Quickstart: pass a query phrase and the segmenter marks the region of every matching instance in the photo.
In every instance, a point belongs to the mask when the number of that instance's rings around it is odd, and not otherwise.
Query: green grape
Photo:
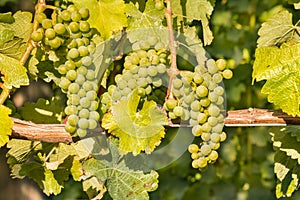
[[[204,124],[207,120],[207,115],[203,113],[199,113],[198,117],[197,118],[198,123],[200,124]]]
[[[75,48],[71,48],[73,49],[70,49],[67,56],[72,59],[75,59],[79,57],[79,53],[77,49]]]
[[[146,78],[148,75],[147,69],[145,68],[139,68],[138,75],[142,78]]]
[[[99,106],[99,102],[95,100],[94,100],[90,102],[89,110],[92,111],[96,111],[97,110]]]
[[[92,90],[93,90],[93,86],[91,82],[87,81],[83,83],[82,87],[86,92]]]
[[[137,87],[137,84],[135,79],[130,79],[127,83],[128,87],[131,89],[133,89]]]
[[[174,88],[179,89],[181,88],[183,84],[181,80],[179,78],[175,78],[172,83]]]
[[[200,150],[202,154],[206,156],[210,154],[211,152],[212,151],[210,146],[206,144],[202,144],[204,145],[201,145]]]
[[[214,89],[214,93],[215,93],[220,96],[224,94],[224,88],[220,86],[218,86]]]
[[[211,131],[211,127],[207,122],[203,124],[202,127],[202,131],[205,132],[210,132]]]
[[[78,127],[82,129],[86,129],[90,126],[89,125],[88,119],[84,118],[80,118],[78,122]]]
[[[166,72],[166,65],[161,63],[157,65],[157,69],[158,73],[163,74]]]
[[[84,33],[85,33],[90,31],[90,24],[86,21],[80,21],[79,24],[79,30]]]
[[[87,68],[83,66],[82,66],[77,69],[77,73],[85,76],[87,73]]]
[[[179,117],[183,116],[184,112],[183,108],[180,106],[175,106],[173,110],[174,114],[178,117]]]
[[[223,76],[219,73],[215,73],[212,78],[212,79],[214,83],[218,83],[222,82],[223,78]]]
[[[61,65],[57,68],[58,72],[62,75],[66,74],[68,71],[68,70],[65,65],[61,64],[63,65]]]
[[[219,120],[215,117],[209,117],[207,120],[208,124],[213,127],[213,126],[217,125],[218,121]]]
[[[204,158],[199,158],[197,159],[197,163],[199,167],[199,168],[203,169],[203,168],[207,167],[207,160]]]
[[[231,79],[233,76],[233,72],[229,69],[225,69],[222,73],[223,77],[226,79]]]
[[[177,106],[178,102],[176,99],[168,99],[165,103],[167,110],[172,110]]]
[[[194,94],[192,93],[188,94],[190,95],[186,95],[183,97],[185,104],[186,102],[188,106],[189,105],[194,101]]]
[[[87,120],[89,121],[89,127],[87,128],[91,129],[91,130],[96,128],[98,124],[97,121],[96,121],[92,119]]]
[[[43,19],[42,23],[42,27],[45,29],[53,28],[52,27],[52,21],[51,20],[46,18],[47,19]]]
[[[217,151],[214,150],[212,151],[211,152],[208,156],[208,159],[212,161],[216,161],[218,157],[218,155]]]
[[[198,145],[194,144],[190,144],[188,148],[188,151],[191,153],[196,153],[200,150],[199,149]]]
[[[97,92],[92,90],[90,92],[89,90],[86,94],[86,98],[90,100],[95,100],[97,97]]]
[[[67,22],[71,21],[71,14],[69,10],[63,10],[59,16],[60,16],[62,20]]]
[[[210,105],[208,108],[208,112],[210,116],[214,116],[215,117],[219,115],[220,114],[220,110],[217,106],[213,105]]]
[[[90,100],[85,97],[84,97],[80,99],[80,106],[82,106],[84,108],[89,108],[90,104]]]
[[[76,126],[79,120],[78,116],[74,114],[73,114],[69,116],[68,117],[68,123],[72,126]]]
[[[174,119],[178,118],[173,112],[169,112],[168,115],[170,119]]]
[[[211,92],[210,94],[209,92],[208,99],[212,102],[217,102],[219,95],[218,96],[215,92]]]
[[[77,107],[73,105],[69,105],[71,106],[67,106],[64,110],[65,114],[69,116],[75,114],[73,115],[77,115],[78,111]]]
[[[199,158],[199,154],[197,153],[191,153],[191,157],[194,161],[195,160]]]
[[[226,64],[226,60],[222,59],[218,59],[216,62],[216,65],[219,71],[223,71],[226,67],[227,63]]]
[[[76,94],[73,94],[69,96],[69,101],[70,101],[72,105],[79,105],[80,101],[80,96]]]
[[[62,40],[58,37],[53,38],[55,39],[49,40],[49,44],[51,47],[51,48],[55,49],[59,48],[62,44]]]
[[[82,57],[88,56],[89,52],[87,47],[85,46],[79,46],[78,49],[79,55]],[[84,66],[88,66],[90,65],[86,65]]]
[[[31,38],[34,42],[38,42],[42,41],[43,37],[43,33],[40,31],[33,31],[32,35],[31,33]]]
[[[206,132],[205,133],[202,129],[202,125],[201,128],[201,132],[202,130],[201,139],[206,142],[210,140],[210,133]]]
[[[77,33],[79,30],[79,24],[76,22],[71,22],[68,26],[72,33]]]
[[[220,134],[216,133],[212,133],[210,137],[210,140],[215,143],[219,143],[221,139]]]
[[[212,59],[208,59],[206,63],[207,67],[209,73],[212,74],[216,73],[218,70],[217,66],[214,60]]]
[[[223,123],[218,123],[218,124],[213,127],[212,128],[213,133],[214,132],[221,133],[223,129],[224,125]]]
[[[196,92],[196,93],[199,98],[204,97],[206,97],[208,94],[208,90],[205,86],[201,85],[197,87]]]
[[[199,160],[193,160],[192,163],[192,167],[196,169],[199,168],[198,161]]]
[[[80,85],[81,85],[86,81],[85,76],[81,74],[77,74],[77,76],[75,82],[79,84]]]
[[[200,102],[201,106],[204,107],[208,107],[210,104],[211,103],[209,99],[207,98],[203,98],[205,99],[201,99]]]
[[[197,84],[201,84],[204,80],[204,78],[200,75],[202,74],[195,73],[194,77],[193,78],[194,82]]]
[[[72,94],[77,94],[80,89],[80,88],[79,84],[75,83],[71,83],[68,88],[68,91]]]
[[[53,28],[55,32],[59,35],[62,35],[66,33],[66,29],[64,25],[62,23],[59,23],[55,24]]]
[[[46,14],[42,12],[40,12],[35,15],[35,19],[36,19],[38,23],[42,24],[42,21],[47,18]]]
[[[66,75],[66,78],[70,80],[70,81],[74,81],[75,80],[77,76],[77,72],[74,70],[69,70]]]
[[[77,44],[76,39],[71,39],[73,40],[70,40],[67,46],[68,49],[77,48]]]
[[[87,67],[91,65],[92,65],[92,58],[90,56],[86,56],[81,59],[82,63],[82,65],[87,66]],[[88,75],[89,71],[89,69],[87,73]],[[94,72],[93,74],[93,79],[94,77]],[[80,54],[80,51],[79,52]]]
[[[98,112],[96,111],[91,111],[90,114],[89,119],[92,119],[98,121],[100,118],[100,116]]]
[[[80,128],[79,129],[78,128],[76,132],[79,137],[85,137],[87,134],[87,130]]]
[[[81,17],[81,18],[85,20],[89,18],[89,9],[82,7],[84,8],[80,8],[78,12],[80,13]]]
[[[59,87],[65,90],[67,90],[69,86],[71,83],[67,78],[63,77],[61,77],[59,85]]]
[[[198,115],[201,113],[198,111],[197,111],[190,110],[190,115],[193,120],[197,120],[198,119]],[[197,123],[198,125],[198,120]]]
[[[79,22],[81,19],[81,15],[77,10],[73,12],[71,12],[71,20],[74,22]]]
[[[80,110],[78,114],[79,117],[82,118],[89,118],[90,113],[88,109],[84,108],[85,109]]]
[[[152,81],[152,83],[154,87],[158,87],[162,86],[162,79],[158,77],[155,77]]]
[[[140,48],[143,50],[148,50],[150,47],[150,43],[147,41],[141,41],[140,44]]]
[[[192,111],[199,111],[201,108],[201,104],[198,100],[194,100],[191,104],[191,107]]]
[[[86,96],[86,92],[85,89],[80,89],[77,94],[81,97],[85,97]]]
[[[50,28],[46,29],[45,33],[45,37],[49,39],[50,40],[55,38],[56,34],[56,33],[53,28]]]
[[[157,55],[151,55],[149,58],[149,59],[151,63],[151,64],[155,65],[159,64],[160,60],[159,56]]]
[[[87,70],[86,79],[91,81],[95,79],[95,71],[93,70]]]
[[[224,101],[224,98],[221,96],[219,96],[217,102],[215,102],[217,106],[218,105],[223,105]]]
[[[227,136],[225,132],[222,132],[220,135],[220,142],[221,142],[225,141]]]
[[[65,129],[67,132],[72,134],[75,133],[76,129],[76,127],[71,125],[67,123],[65,126]]]

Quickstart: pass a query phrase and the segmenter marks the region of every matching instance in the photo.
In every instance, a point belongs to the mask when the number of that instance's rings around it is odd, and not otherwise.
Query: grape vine
[[[300,123],[293,121],[299,118],[299,21],[294,22],[299,5],[292,0],[274,8],[270,12],[260,11],[255,2],[214,1],[206,0],[197,1],[163,0],[114,0],[110,1],[94,0],[37,0],[33,12],[0,13],[0,113],[0,147],[7,147],[7,161],[13,178],[29,177],[34,180],[47,196],[63,194],[63,190],[70,183],[77,184],[84,193],[79,198],[100,199],[165,199],[164,192],[178,194],[175,198],[190,199],[200,192],[202,196],[218,198],[218,191],[221,187],[238,193],[228,199],[253,197],[256,182],[265,189],[274,190],[277,198],[292,196],[299,187],[299,127],[271,128],[269,138],[258,131],[248,130],[243,136],[241,127],[233,131],[224,126],[256,125],[277,126]],[[28,85],[38,79],[44,80],[54,93],[47,99],[38,99],[34,102],[26,102],[18,108],[14,104],[14,96],[20,87]],[[265,98],[284,112],[248,108],[239,112],[245,117],[227,112],[227,108],[234,109],[239,107],[233,103],[245,101],[247,106],[273,106],[264,102]],[[265,80],[261,90],[244,86],[253,63],[252,82]],[[170,188],[160,184],[173,179],[184,184]],[[263,159],[260,153],[254,154],[253,145],[269,156]],[[273,167],[277,182],[273,184],[273,173],[268,172]],[[233,181],[236,188],[228,188],[226,184]],[[254,167],[256,172],[238,170]],[[175,171],[180,171],[180,177],[173,177]],[[273,143],[274,152],[266,148]],[[251,43],[257,39],[257,48]],[[218,181],[216,189],[210,186]],[[256,17],[256,11],[260,13],[261,18]],[[257,31],[259,38],[253,38]],[[39,133],[47,134],[45,138]]]

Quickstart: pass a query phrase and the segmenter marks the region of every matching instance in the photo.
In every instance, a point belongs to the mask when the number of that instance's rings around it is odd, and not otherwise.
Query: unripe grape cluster
[[[65,10],[53,12],[57,14],[52,14],[52,18],[50,19],[43,13],[37,13],[36,18],[40,25],[38,29],[32,33],[32,40],[40,43],[46,49],[52,49],[61,51],[62,54],[56,68],[60,75],[59,87],[67,94],[67,105],[65,109],[65,113],[68,117],[65,128],[68,133],[82,137],[86,136],[88,129],[94,129],[97,127],[100,116],[97,111],[98,107],[98,81],[95,72],[95,67],[93,64],[93,57],[92,55],[95,49],[95,44],[92,40],[93,30],[88,22],[89,14],[89,10],[86,8],[77,9],[74,5],[70,5]]]
[[[224,89],[221,84],[224,77],[225,79],[231,78],[232,74],[231,70],[226,69],[226,61],[222,59],[217,60],[216,62],[212,59],[208,59],[205,64],[196,66],[193,72],[189,71],[181,71],[172,82],[172,93],[175,97],[169,99],[165,102],[164,107],[168,112],[169,118],[174,119],[179,118],[184,121],[187,121],[192,127],[192,134],[196,137],[200,137],[201,141],[197,144],[191,144],[188,149],[193,160],[192,165],[194,168],[205,169],[209,163],[213,163],[217,160],[218,156],[217,150],[220,146],[220,142],[223,142],[226,138],[226,134],[223,130],[224,122]]]
[[[167,51],[163,43],[159,42],[156,37],[150,37],[148,40],[144,41],[137,42],[132,45],[132,51],[125,58],[124,64],[123,68],[122,73],[115,76],[115,80],[116,84],[109,86],[107,92],[101,96],[101,111],[105,114],[111,105],[111,103],[122,99],[126,99],[131,92],[136,89],[138,90],[138,94],[140,95],[142,99],[153,100],[157,102],[158,104],[163,105],[164,100],[166,93],[166,86],[168,81],[168,77],[166,74],[167,67],[168,57]]]

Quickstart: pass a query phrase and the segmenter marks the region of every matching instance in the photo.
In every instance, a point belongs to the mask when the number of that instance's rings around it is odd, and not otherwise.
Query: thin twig
[[[166,99],[174,99],[174,97],[172,93],[172,85],[173,81],[178,73],[177,62],[176,55],[177,57],[176,47],[173,30],[172,17],[172,11],[171,4],[171,0],[167,0],[166,2],[167,4],[167,8],[165,12],[166,19],[168,27],[169,35],[169,45],[171,56],[171,65],[169,71],[168,69],[168,73],[170,77]]]

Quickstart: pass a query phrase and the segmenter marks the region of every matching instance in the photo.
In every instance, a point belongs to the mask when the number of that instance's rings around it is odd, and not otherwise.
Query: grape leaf
[[[45,99],[40,98],[36,103],[28,102],[25,103],[23,107],[20,107],[18,111],[22,118],[28,121],[31,121],[35,123],[42,124],[51,124],[60,123],[62,119],[62,108],[60,104],[60,100],[53,97],[50,101]]]
[[[71,169],[70,170],[71,173],[73,178],[76,181],[80,181],[81,179],[82,174],[83,176],[82,166],[81,162],[76,158],[78,157],[74,157]]]
[[[212,14],[214,8],[211,2],[207,0],[196,0],[198,1],[190,0],[183,1],[179,0],[174,0],[173,2],[172,0],[172,5],[173,13],[174,17],[177,17],[178,21],[184,21],[185,16],[188,22],[192,22],[194,20],[201,20],[201,22],[203,30],[203,40],[204,45],[210,45],[213,39],[213,35],[212,32],[209,27],[209,19]]]
[[[17,60],[13,58],[11,58],[0,53],[0,72],[5,76],[1,78],[4,82],[4,87],[10,89],[13,87],[18,88],[22,85],[27,85],[29,84],[29,80],[26,73],[26,68],[22,66],[22,64]]]
[[[56,170],[59,166],[61,164],[65,161],[65,159],[69,157],[70,156],[74,156],[77,154],[74,147],[72,145],[68,145],[63,143],[59,143],[57,147],[53,147],[55,148],[55,151],[50,155],[49,159],[45,164],[48,169],[52,170]]]
[[[7,42],[2,45],[0,45],[0,53],[15,59],[20,60],[26,48],[26,43],[22,41],[24,40],[20,38],[15,38],[12,40]]]
[[[294,133],[298,132],[300,130],[289,127],[281,129],[272,129],[270,133],[272,137],[273,145],[275,152],[274,162],[275,161],[274,167],[274,171],[277,177],[276,194],[277,198],[284,197],[289,197],[300,187],[299,178],[300,170],[299,166],[300,162],[300,149],[299,140],[298,142]]]
[[[294,40],[299,40],[299,36],[296,32],[297,27],[292,24],[292,14],[290,13],[286,10],[283,10],[275,14],[265,22],[262,25],[258,32],[259,37],[257,41],[258,47],[267,46],[271,46],[280,45],[285,42],[287,41]]]
[[[149,174],[145,174],[141,171],[134,171],[128,168],[125,164],[124,160],[118,163],[110,163],[105,160],[98,160],[91,158],[84,163],[83,166],[84,171],[87,178],[96,177],[100,182],[105,183],[109,193],[112,198],[116,200],[131,199],[149,199],[148,193],[157,189],[158,183],[158,173],[152,170]]]
[[[120,0],[99,0],[101,1],[93,0],[73,0],[74,4],[78,7],[87,7],[90,11],[90,16],[89,20],[88,20],[92,27],[94,27],[100,32],[102,37],[105,39],[107,39],[113,35],[111,34],[118,32],[127,26],[127,18],[125,14],[125,6],[124,1]]]
[[[0,22],[5,23],[13,23],[15,21],[13,17],[11,12],[6,12],[8,13],[0,13]]]
[[[102,199],[104,194],[107,190],[103,183],[99,182],[96,177],[92,177],[83,181],[82,180],[83,189],[88,195],[90,199],[94,200],[101,199]]]
[[[136,90],[130,95],[129,99],[125,99],[113,104],[110,112],[105,114],[102,121],[102,126],[106,129],[112,134],[118,137],[120,141],[119,148],[126,152],[131,152],[135,155],[139,154],[142,150],[149,154],[153,151],[155,147],[159,145],[161,141],[165,134],[164,129],[164,125],[168,123],[166,115],[156,107],[156,103],[153,101],[145,101],[141,110],[137,111],[137,108],[140,101],[140,97]]]
[[[0,114],[1,112],[0,119],[0,147],[4,146],[9,140],[9,135],[11,135],[12,130],[11,130],[13,126],[13,122],[10,118],[9,115],[11,114],[11,110],[3,105],[0,105]]]
[[[281,48],[273,47],[261,47],[257,49],[255,54],[256,58],[254,63],[252,76],[254,82],[255,78],[258,81],[267,80],[265,84],[262,89],[262,93],[267,94],[268,96],[268,101],[273,103],[279,106],[282,110],[288,114],[295,116],[296,115],[300,115],[299,107],[300,93],[298,92],[300,89],[300,76],[299,67],[300,57],[298,53],[300,50],[300,45],[293,45],[291,46],[285,46]]]
[[[14,34],[12,30],[4,28],[5,29],[0,29],[0,45],[2,45],[7,42],[13,39],[14,38]]]

